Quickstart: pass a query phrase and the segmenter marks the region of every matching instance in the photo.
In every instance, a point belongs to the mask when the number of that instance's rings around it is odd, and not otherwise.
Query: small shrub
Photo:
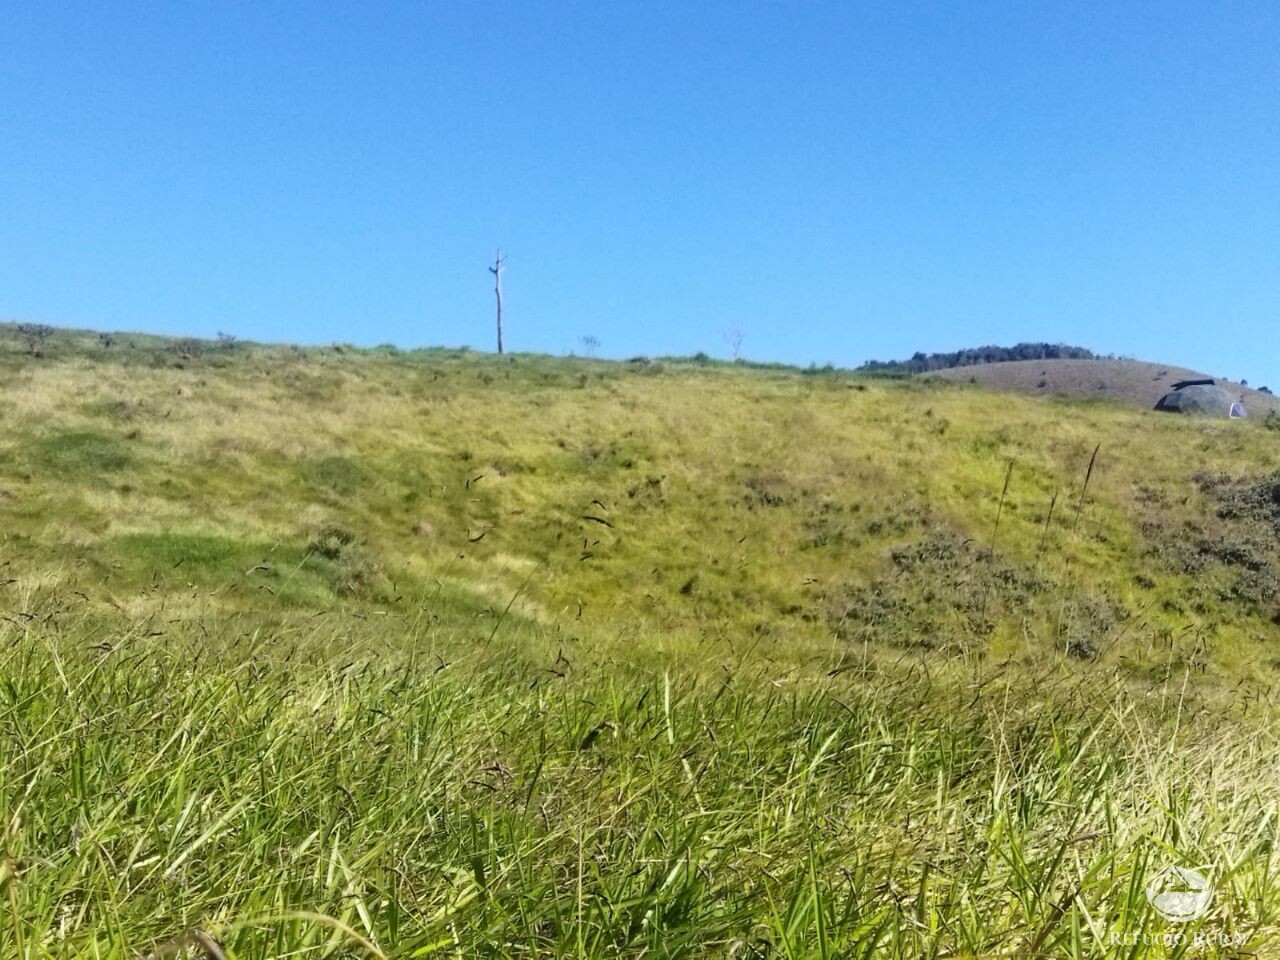
[[[328,523],[316,530],[308,545],[308,568],[324,577],[334,595],[371,600],[387,596],[389,587],[380,564],[360,548],[354,531],[336,523]]]
[[[303,479],[314,487],[329,491],[342,496],[349,496],[358,492],[368,480],[365,470],[357,460],[342,456],[332,456],[302,462],[299,471]]]
[[[356,541],[355,533],[339,524],[327,524],[317,530],[308,546],[308,550],[331,560],[336,560],[342,557]]]
[[[203,353],[203,345],[200,341],[193,338],[186,338],[173,342],[168,348],[169,352],[182,360],[189,360],[198,359]]]
[[[337,595],[370,600],[385,599],[389,591],[383,571],[379,564],[358,552],[350,552],[340,557],[332,582],[332,588]]]
[[[55,333],[53,328],[45,324],[24,323],[17,326],[17,333],[27,342],[28,354],[33,357],[42,356],[42,348],[45,342]]]
[[[1095,639],[1087,635],[1077,633],[1069,637],[1066,646],[1066,652],[1071,657],[1082,660],[1096,660],[1100,654]]]

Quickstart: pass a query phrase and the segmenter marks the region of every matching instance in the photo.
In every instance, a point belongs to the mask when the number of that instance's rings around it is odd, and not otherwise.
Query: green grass
[[[146,570],[183,567],[184,572],[198,571],[212,576],[226,578],[270,556],[273,551],[272,546],[267,544],[253,545],[237,539],[205,535],[167,533],[169,534],[133,534],[122,537],[112,545],[114,550],[142,569]]]
[[[40,439],[33,451],[35,463],[59,476],[93,478],[100,474],[118,471],[129,465],[131,458],[128,449],[120,439],[102,432],[82,430],[78,431],[52,433]]]
[[[337,456],[329,456],[305,461],[299,465],[299,475],[315,489],[346,497],[354,496],[372,480],[356,460],[349,457]]]
[[[1177,675],[1160,692],[1159,712],[1118,684],[966,666],[944,678],[888,674],[860,663],[839,676],[777,678],[750,660],[705,675],[686,662],[658,670],[625,665],[580,641],[551,652],[545,636],[523,631],[465,653],[430,637],[419,620],[377,628],[341,617],[259,631],[252,620],[168,623],[161,636],[87,629],[69,609],[53,622],[5,628],[1,705],[7,749],[3,773],[9,853],[7,937],[21,929],[23,956],[134,956],[194,928],[214,937],[229,957],[313,955],[890,957],[1023,955],[1112,956],[1111,936],[1169,931],[1133,884],[1167,862],[1216,864],[1215,910],[1187,931],[1239,935],[1251,950],[1267,942],[1276,925],[1274,737],[1223,731],[1220,709],[1189,697]]]
[[[57,333],[34,359],[0,329],[0,957],[196,957],[202,937],[227,957],[1130,957],[1270,955],[1277,930],[1276,652],[1280,556],[1262,478],[1280,472],[1280,456],[1262,424],[1213,424],[1109,406],[997,396],[959,384],[678,358],[629,363],[470,353],[199,344]],[[1166,864],[1209,865],[1217,891],[1209,914],[1182,928],[1154,915],[1142,886]],[[1233,948],[1162,943],[1176,933],[1237,939]]]

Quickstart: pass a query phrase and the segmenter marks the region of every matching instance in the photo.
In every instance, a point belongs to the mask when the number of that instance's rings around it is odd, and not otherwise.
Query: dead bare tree
[[[722,332],[724,339],[730,350],[732,358],[735,362],[740,359],[743,344],[746,334],[746,327],[744,323],[738,323]]]
[[[502,313],[503,305],[501,283],[501,276],[505,268],[504,266],[506,259],[499,248],[496,253],[494,265],[488,269],[495,277],[495,290],[497,314],[497,352],[500,356],[504,351]]]

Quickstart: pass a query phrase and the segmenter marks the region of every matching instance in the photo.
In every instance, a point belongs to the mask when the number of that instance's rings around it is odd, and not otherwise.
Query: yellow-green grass
[[[1277,929],[1274,725],[1187,697],[1185,674],[1141,696],[1115,678],[968,666],[934,675],[863,666],[834,677],[780,678],[767,658],[746,657],[705,673],[688,663],[633,664],[624,646],[565,641],[521,627],[500,643],[466,645],[415,620],[376,621],[336,612],[263,629],[248,615],[148,628],[89,626],[68,609],[2,631],[5,834],[5,956],[160,956],[198,930],[230,957],[338,956],[705,957],[1188,956],[1161,943],[1165,934],[1231,938],[1243,953],[1267,955]],[[1142,885],[1167,864],[1209,864],[1217,891],[1211,912],[1191,925],[1170,925],[1149,908]]]
[[[958,384],[674,360],[626,363],[472,353],[215,345],[56,334],[33,356],[0,329],[0,789],[5,839],[0,956],[125,956],[182,949],[198,929],[230,956],[737,956],[1195,955],[1125,936],[1182,929],[1231,934],[1264,954],[1276,924],[1273,848],[1279,787],[1274,770],[1275,536],[1266,519],[1229,511],[1207,477],[1265,478],[1279,469],[1275,433],[1258,425],[1186,419],[1100,404],[1002,396]],[[1163,863],[1212,864],[1218,891],[1213,911],[1191,928],[1170,927],[1148,908],[1141,885]]]
[[[427,351],[411,354],[248,347],[187,354],[117,346],[34,360],[10,352],[1,394],[0,485],[10,597],[30,584],[41,594],[84,592],[90,604],[143,609],[157,597],[188,589],[235,610],[368,602],[406,610],[423,601],[486,609],[600,636],[644,635],[674,648],[750,635],[786,657],[828,654],[833,632],[875,642],[893,631],[860,629],[856,607],[870,585],[905,605],[938,586],[936,569],[914,570],[892,552],[932,541],[971,542],[946,561],[976,610],[888,641],[1037,661],[1066,650],[1081,607],[1109,609],[1091,640],[1099,657],[1132,659],[1151,645],[1200,636],[1229,676],[1269,677],[1275,608],[1225,598],[1236,571],[1220,564],[1193,577],[1149,553],[1193,527],[1216,536],[1216,506],[1192,480],[1197,473],[1266,474],[1280,462],[1274,433],[1249,424],[1192,420],[1121,408],[1004,396],[927,381],[877,381],[830,373],[666,363],[628,364]],[[352,542],[317,551],[326,530],[345,531]],[[1094,447],[1100,451],[1082,503],[1082,489]]]

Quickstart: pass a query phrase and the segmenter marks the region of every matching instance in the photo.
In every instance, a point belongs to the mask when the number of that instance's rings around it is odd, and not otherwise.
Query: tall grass
[[[1213,864],[1218,891],[1212,913],[1185,931],[1226,931],[1261,949],[1276,930],[1274,737],[1270,721],[1241,720],[1172,683],[1139,699],[1122,683],[986,667],[924,673],[903,663],[781,682],[760,661],[718,671],[686,665],[658,672],[618,661],[616,649],[557,651],[529,639],[516,649],[468,651],[413,635],[351,647],[350,623],[267,638],[245,623],[227,622],[212,642],[193,624],[175,624],[164,637],[122,636],[55,616],[0,628],[0,787],[7,911],[0,923],[6,957],[130,957],[210,939],[227,957],[336,956],[792,957],[1115,956],[1114,936],[1172,930],[1148,908],[1142,883],[1164,863]],[[1165,956],[1159,946],[1125,951],[1126,956]]]

